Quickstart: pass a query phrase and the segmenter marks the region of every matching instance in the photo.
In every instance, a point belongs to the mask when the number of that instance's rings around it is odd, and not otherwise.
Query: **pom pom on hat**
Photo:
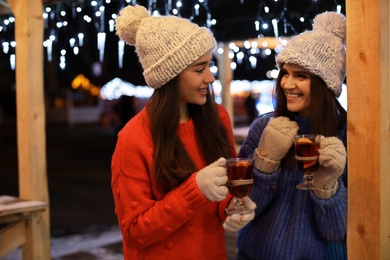
[[[212,34],[207,28],[199,26],[187,19],[181,18],[174,16],[151,16],[145,7],[138,5],[133,6],[129,5],[120,11],[120,14],[116,20],[116,32],[119,37],[127,43],[131,45],[135,45],[136,51],[144,71],[143,73],[146,83],[155,89],[160,87],[168,82],[175,77],[188,66],[207,52],[214,49],[217,45]]]
[[[313,23],[313,30],[304,32],[292,38],[275,59],[279,68],[286,63],[299,65],[307,70],[323,79],[327,85],[334,93],[336,97],[340,96],[342,88],[342,84],[345,78],[346,70],[346,51],[345,47],[346,35],[346,19],[344,15],[333,12],[325,12],[315,16]]]
[[[150,16],[150,13],[146,9],[138,5],[133,8],[125,8],[120,11],[120,15],[116,20],[116,25],[115,27],[117,35],[122,39],[129,44],[134,45],[136,44],[136,35],[140,24],[142,19]]]
[[[337,13],[331,12],[326,12],[316,16],[314,19],[313,26],[313,30],[315,31],[319,31],[323,30],[325,34],[326,32],[333,34],[338,37],[342,40],[343,44],[345,44],[346,36],[346,18],[342,15]]]

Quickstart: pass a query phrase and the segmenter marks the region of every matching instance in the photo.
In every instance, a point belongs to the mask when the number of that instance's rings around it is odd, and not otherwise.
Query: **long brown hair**
[[[310,86],[310,108],[311,112],[308,119],[310,124],[308,132],[320,134],[324,136],[337,136],[338,131],[345,126],[347,118],[347,111],[343,108],[334,94],[327,86],[325,82],[318,76],[310,74],[311,85]],[[295,113],[288,110],[287,107],[287,100],[282,87],[281,86],[281,80],[284,75],[283,69],[282,71],[281,69],[277,78],[274,93],[274,99],[275,117],[282,116],[288,117],[291,120],[295,120]],[[292,147],[287,155],[282,162],[282,167],[287,165],[289,166],[294,160],[294,152]]]
[[[150,130],[155,148],[154,161],[154,166],[157,183],[162,191],[166,192],[171,190],[178,186],[187,179],[193,172],[197,171],[194,163],[185,149],[177,133],[180,118],[179,111],[179,95],[178,76],[165,85],[155,90],[147,105],[147,109],[150,120]],[[210,86],[207,96],[207,102],[203,105],[187,104],[189,116],[194,122],[196,134],[196,140],[200,147],[204,160],[209,164],[221,157],[227,157],[231,156],[231,148],[229,144],[227,131],[219,118],[219,114],[214,99],[214,95]]]

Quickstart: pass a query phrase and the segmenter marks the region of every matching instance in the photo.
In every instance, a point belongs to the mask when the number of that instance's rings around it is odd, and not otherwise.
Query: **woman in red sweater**
[[[125,259],[226,259],[224,230],[237,231],[253,219],[255,204],[246,196],[246,207],[252,212],[242,215],[233,215],[226,218],[225,209],[231,199],[226,186],[227,179],[225,166],[227,157],[236,157],[230,118],[226,110],[214,102],[211,86],[215,79],[210,70],[215,40],[208,29],[195,25],[188,20],[172,16],[151,16],[144,7],[136,5],[124,7],[116,21],[116,30],[119,37],[129,44],[134,45],[144,71],[143,74],[148,85],[155,89],[153,94],[143,110],[130,120],[118,134],[118,140],[112,160],[112,188],[115,204],[115,210],[123,236],[123,246]]]

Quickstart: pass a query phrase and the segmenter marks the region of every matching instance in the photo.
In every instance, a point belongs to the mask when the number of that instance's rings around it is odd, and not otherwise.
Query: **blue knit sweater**
[[[346,255],[345,245],[347,222],[347,206],[346,169],[339,179],[339,187],[335,195],[328,200],[320,199],[311,191],[297,190],[296,185],[302,181],[303,174],[295,165],[289,169],[282,171],[280,168],[272,174],[266,174],[254,169],[254,184],[250,197],[257,205],[255,218],[238,233],[237,246],[240,252],[247,256],[240,259],[278,260],[319,259],[345,259]],[[272,112],[263,115],[256,119],[249,129],[248,135],[239,152],[238,156],[252,158],[254,151],[258,145],[260,137],[273,114]],[[296,117],[299,128],[299,133],[307,133],[308,123],[306,119]],[[339,132],[338,136],[346,146],[346,127]]]

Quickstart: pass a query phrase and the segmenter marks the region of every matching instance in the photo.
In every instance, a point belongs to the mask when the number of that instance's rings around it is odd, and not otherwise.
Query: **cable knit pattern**
[[[148,85],[156,89],[160,87],[175,77],[188,66],[207,52],[216,48],[216,43],[211,31],[204,27],[200,27],[189,20],[175,16],[151,16],[144,6],[137,5],[133,6],[129,5],[120,11],[120,14],[116,20],[116,34],[127,43],[131,45],[135,45],[136,51],[144,71],[143,74]]]
[[[225,219],[225,209],[231,196],[220,202],[210,202],[200,191],[196,183],[195,173],[177,188],[165,194],[157,189],[152,167],[154,147],[149,129],[149,120],[145,107],[119,132],[117,144],[112,159],[112,179],[111,183],[116,213],[123,237],[123,247],[125,259],[226,259],[226,253],[224,241],[224,231],[222,224]],[[194,161],[198,169],[204,168],[206,164],[202,158],[195,136],[194,122],[190,121],[179,125],[178,134],[187,150]],[[222,106],[218,105],[220,116],[225,126],[229,131],[229,143],[234,147],[234,142],[230,119],[227,112]],[[232,148],[232,153],[236,154],[234,148]]]
[[[346,19],[344,15],[333,12],[325,12],[316,16],[313,23],[313,30],[304,32],[290,40],[286,46],[275,59],[279,68],[286,63],[299,65],[303,67],[324,80],[327,85],[334,93],[336,97],[340,96],[342,88],[341,87],[345,78],[346,70],[346,50],[345,46],[346,36]]]
[[[240,252],[252,259],[276,259],[280,260],[313,259],[319,260],[324,259],[345,259],[345,251],[339,249],[345,248],[345,243],[347,223],[347,204],[346,171],[338,179],[338,188],[333,197],[327,200],[318,198],[312,191],[306,191],[298,190],[295,186],[302,181],[303,174],[295,165],[290,169],[283,171],[279,168],[269,175],[254,169],[254,185],[250,197],[257,205],[255,219],[238,232],[237,246]],[[241,148],[238,157],[252,158],[260,138],[273,113],[269,113],[261,116],[254,121],[249,130],[248,135]],[[308,120],[296,117],[299,128],[298,134],[306,134],[309,124]],[[339,137],[346,145],[346,127],[339,132]],[[332,251],[327,249],[332,247]]]

